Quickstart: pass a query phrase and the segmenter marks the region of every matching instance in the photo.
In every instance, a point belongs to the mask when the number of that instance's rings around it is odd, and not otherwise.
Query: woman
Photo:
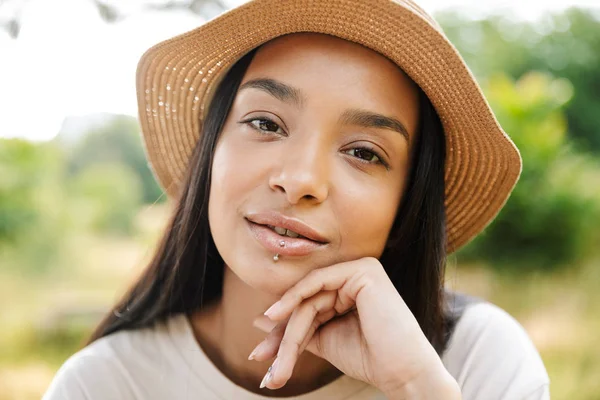
[[[548,377],[537,351],[517,322],[495,306],[443,292],[443,274],[446,254],[465,244],[492,220],[508,197],[521,171],[520,155],[508,137],[503,133],[466,66],[434,21],[410,1],[289,1],[263,0],[245,4],[188,33],[154,46],[143,56],[138,69],[138,102],[147,155],[157,177],[176,204],[172,219],[148,268],[97,328],[86,347],[64,363],[44,398],[49,399],[188,399],[258,399],[294,396],[299,399],[548,399]]]

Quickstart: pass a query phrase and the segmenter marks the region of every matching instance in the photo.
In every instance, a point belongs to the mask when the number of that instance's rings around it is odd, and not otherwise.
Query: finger
[[[338,350],[338,343],[336,340],[332,340],[332,336],[325,333],[328,330],[335,330],[341,327],[337,325],[345,325],[347,319],[352,317],[347,314],[357,309],[352,309],[343,315],[333,315],[326,324],[322,323],[320,327],[315,332],[305,347],[305,351],[308,351],[317,356],[332,362],[332,361],[329,357],[331,350],[335,351]]]
[[[325,311],[321,312],[317,315],[315,319],[316,323],[316,329],[310,333],[306,336],[304,341],[300,347],[301,349],[300,354],[305,350],[307,350],[309,345],[314,337],[314,336],[318,331],[320,327],[335,317],[336,317],[337,313],[334,309],[330,309],[329,311]],[[310,350],[313,354],[317,355],[314,350]]]
[[[266,386],[272,389],[276,389],[284,386],[291,376],[299,355],[302,353],[315,332],[321,324],[322,319],[317,317],[322,312],[328,314],[324,317],[332,318],[335,314],[333,307],[336,296],[336,292],[321,292],[304,302],[297,308],[293,312],[288,322],[277,353],[277,362],[276,367],[271,370],[271,378]]]
[[[318,314],[316,319],[320,321],[320,325],[310,338],[307,338],[302,346],[302,348],[318,357],[328,360],[327,353],[328,349],[335,349],[335,343],[332,344],[331,341],[323,342],[323,338],[322,335],[325,329],[336,329],[335,324],[344,324],[344,319],[348,318],[347,314],[351,312],[356,312],[356,308],[352,308],[347,312],[342,315],[336,315],[335,310],[326,311]]]
[[[278,324],[272,321],[266,316],[259,316],[254,320],[253,325],[255,327],[266,333],[270,333]],[[307,336],[301,347],[305,350],[308,351],[317,356],[322,357],[318,346],[315,340],[317,338],[318,328],[311,339]],[[319,324],[322,325],[337,316],[334,309],[323,313],[318,314],[316,318],[319,320]],[[353,310],[356,308],[352,308],[348,312]]]
[[[301,304],[294,312],[288,322],[282,341],[289,343],[293,343],[293,347],[298,347],[297,355],[301,354],[317,329],[323,324],[336,316],[336,311],[332,308],[335,302],[336,292],[321,292]],[[282,350],[281,346],[279,353],[286,351],[285,346]]]
[[[360,291],[364,286],[382,277],[387,277],[379,261],[372,258],[366,258],[337,264],[329,267],[321,268],[312,271],[284,294],[280,300],[272,305],[265,313],[270,319],[277,321],[287,318],[299,304],[321,291],[338,291],[338,296],[335,306],[336,312],[341,313],[345,312],[353,306]]]
[[[278,324],[267,317],[263,315],[259,315],[261,316],[255,318],[253,322],[253,326],[262,331],[266,333],[268,333],[272,331]]]
[[[281,340],[282,340],[287,322],[283,322],[278,324],[271,330],[269,332],[266,338],[256,346],[250,354],[247,360],[264,361],[273,358],[277,354]]]

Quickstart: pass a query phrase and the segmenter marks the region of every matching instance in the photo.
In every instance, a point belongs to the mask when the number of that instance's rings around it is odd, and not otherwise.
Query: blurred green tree
[[[594,238],[598,238],[598,228],[597,223],[600,219],[600,166],[589,157],[576,153],[566,140],[567,122],[562,110],[572,97],[573,88],[566,79],[555,79],[545,73],[531,72],[515,82],[504,74],[493,75],[484,86],[487,97],[505,131],[509,133],[521,152],[524,162],[521,178],[509,200],[494,222],[482,234],[463,250],[460,254],[468,259],[476,258],[488,260],[491,264],[503,267],[512,266],[517,268],[550,269],[577,261],[596,250],[593,245]]]
[[[600,19],[597,14],[585,9],[571,8],[564,12],[547,15],[538,22],[525,22],[502,15],[492,16],[483,20],[473,20],[466,15],[453,12],[440,13],[436,15],[447,34],[478,78],[484,79],[489,76],[501,72],[517,79],[528,71],[535,70],[547,72],[554,76],[568,79],[574,87],[574,96],[564,109],[569,127],[568,133],[578,147],[600,155],[600,115],[597,111],[600,107]]]
[[[83,133],[68,150],[68,170],[70,175],[75,175],[93,164],[121,164],[128,167],[137,174],[142,187],[142,202],[147,203],[153,203],[167,200],[149,168],[142,145],[139,126],[135,118],[123,115],[114,115],[106,118],[106,122]]]
[[[0,251],[3,255],[0,260],[4,266],[11,265],[16,266],[22,271],[42,271],[52,263],[60,253],[61,236],[65,231],[65,214],[61,189],[64,166],[64,156],[59,148],[49,143],[37,144],[18,139],[0,139]]]
[[[69,184],[69,190],[71,205],[70,215],[75,218],[77,223],[83,227],[96,232],[114,234],[132,234],[134,230],[134,220],[140,207],[142,195],[142,185],[139,180],[139,176],[129,166],[119,163],[105,164],[91,164],[77,173]]]

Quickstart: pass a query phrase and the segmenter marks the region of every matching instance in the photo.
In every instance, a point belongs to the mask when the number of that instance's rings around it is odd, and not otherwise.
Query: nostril
[[[286,192],[283,186],[279,185],[275,185],[274,188],[274,189],[283,193],[287,193]]]
[[[327,182],[320,179],[316,179],[312,175],[308,176],[301,173],[287,174],[282,174],[269,178],[269,187],[274,191],[284,194],[291,204],[295,204],[301,201],[308,201],[312,203],[323,201],[327,196],[328,191]]]

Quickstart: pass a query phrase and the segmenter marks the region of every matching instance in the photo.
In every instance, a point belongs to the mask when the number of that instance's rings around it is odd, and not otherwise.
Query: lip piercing
[[[279,260],[279,255],[277,252],[273,258],[273,259],[275,262]],[[285,241],[281,240],[279,243],[280,247],[285,247]]]

